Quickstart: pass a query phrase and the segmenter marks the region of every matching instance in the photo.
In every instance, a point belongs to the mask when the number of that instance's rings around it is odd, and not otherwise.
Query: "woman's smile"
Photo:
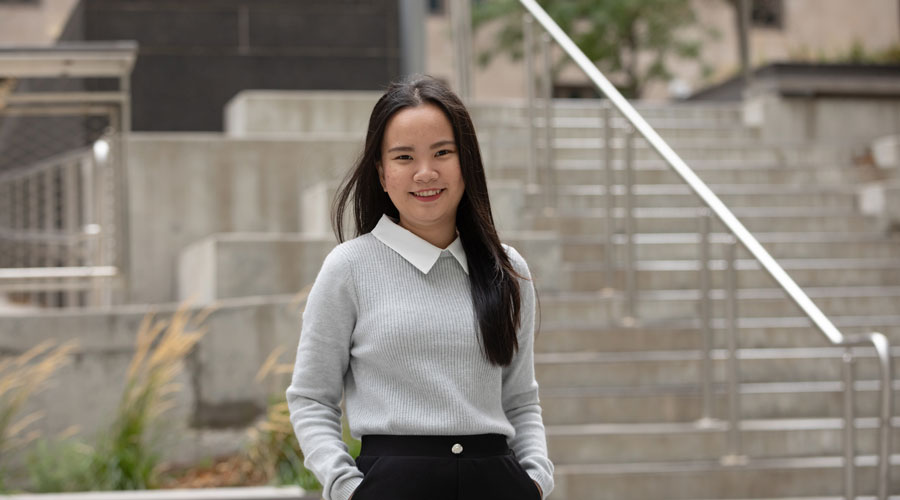
[[[424,201],[425,202],[437,200],[440,196],[446,189],[430,189],[411,193],[414,197],[420,201]]]

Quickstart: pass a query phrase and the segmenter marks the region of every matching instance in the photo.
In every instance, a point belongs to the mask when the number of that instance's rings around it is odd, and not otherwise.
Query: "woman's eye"
[[[434,155],[437,156],[442,156],[444,155],[453,153],[453,151],[451,150],[440,150]]]
[[[409,155],[400,155],[396,157],[395,160],[410,160],[413,158]]]

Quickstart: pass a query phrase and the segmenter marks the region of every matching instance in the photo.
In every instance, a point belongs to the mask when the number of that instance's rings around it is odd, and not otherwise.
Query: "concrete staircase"
[[[728,454],[725,372],[724,229],[713,224],[712,260],[715,395],[713,423],[701,427],[701,336],[699,320],[699,203],[682,181],[641,141],[636,142],[634,179],[639,325],[627,328],[619,323],[624,314],[624,142],[619,129],[613,142],[616,186],[612,189],[617,270],[611,278],[604,275],[606,220],[601,111],[596,102],[557,102],[554,112],[553,147],[556,207],[552,213],[541,210],[544,194],[533,188],[524,203],[524,222],[506,238],[521,247],[536,276],[541,312],[536,361],[551,455],[556,465],[557,488],[551,498],[561,500],[838,498],[843,494],[841,349],[832,347],[744,251],[738,254],[741,435],[741,453],[747,457],[745,465],[723,465],[720,458]],[[727,105],[680,105],[676,106],[639,106],[639,110],[713,189],[843,332],[881,331],[900,347],[900,237],[882,234],[874,222],[856,213],[856,178],[848,147],[829,144],[763,144],[754,130],[742,127],[739,107]],[[524,167],[528,151],[523,109],[499,105],[478,107],[475,114],[491,180],[526,179]],[[857,365],[857,492],[864,497],[875,495],[877,368],[873,351],[860,350]],[[894,432],[891,492],[900,496],[900,432]],[[545,244],[530,250],[529,240],[538,236]]]

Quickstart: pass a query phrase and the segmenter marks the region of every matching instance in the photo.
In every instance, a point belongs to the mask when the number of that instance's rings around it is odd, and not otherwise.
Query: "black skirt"
[[[540,500],[541,496],[538,488],[522,467],[509,447],[505,436],[496,434],[462,436],[413,436],[367,435],[362,438],[362,449],[355,463],[365,477],[352,496],[352,500]]]

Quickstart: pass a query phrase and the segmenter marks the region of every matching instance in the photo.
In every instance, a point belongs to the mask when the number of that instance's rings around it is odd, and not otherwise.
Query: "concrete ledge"
[[[182,389],[174,395],[174,407],[166,414],[158,441],[163,460],[188,463],[241,450],[247,439],[246,429],[264,414],[269,395],[281,394],[288,385],[288,373],[257,383],[255,376],[267,357],[277,348],[285,350],[279,362],[292,362],[299,337],[302,305],[295,294],[220,300],[205,322],[208,331],[185,361],[183,370],[176,378]],[[45,416],[28,429],[53,437],[74,425],[80,430],[79,438],[92,436],[108,426],[119,401],[129,364],[134,352],[134,337],[145,314],[154,312],[156,319],[167,319],[179,306],[171,304],[118,307],[110,309],[71,309],[0,316],[0,356],[15,355],[45,340],[77,340],[78,347],[70,363],[61,367],[53,376],[49,388],[31,396],[23,414],[41,411]]]
[[[298,487],[255,487],[154,490],[95,492],[41,494],[26,494],[3,496],[8,500],[205,500],[209,499],[234,500],[258,500],[281,499],[308,500],[319,499],[320,495],[313,495]]]
[[[306,140],[234,139],[214,134],[132,134],[128,147],[129,161],[129,219],[131,260],[134,264],[127,294],[122,300],[127,303],[164,303],[176,300],[178,257],[183,248],[212,234],[228,232],[253,232],[292,233],[303,232],[316,221],[321,221],[325,196],[320,193],[314,203],[307,201],[310,189],[343,176],[358,153],[361,140]]]
[[[900,233],[900,179],[891,180],[864,184],[858,188],[858,207],[861,213],[877,219],[880,227],[885,233]]]
[[[193,297],[202,302],[206,303],[225,298],[287,294],[296,293],[314,281],[325,257],[337,243],[332,235],[311,235],[295,233],[226,233],[212,235],[192,244],[182,252],[179,262],[179,299],[184,300]]]
[[[900,135],[893,135],[879,138],[873,141],[871,147],[874,160],[877,167],[885,169],[893,169],[900,172]]]
[[[275,91],[247,90],[239,93],[225,105],[225,134],[234,137],[248,137],[275,134],[342,133],[362,136],[367,128],[369,116],[381,93],[377,92],[351,91]]]

